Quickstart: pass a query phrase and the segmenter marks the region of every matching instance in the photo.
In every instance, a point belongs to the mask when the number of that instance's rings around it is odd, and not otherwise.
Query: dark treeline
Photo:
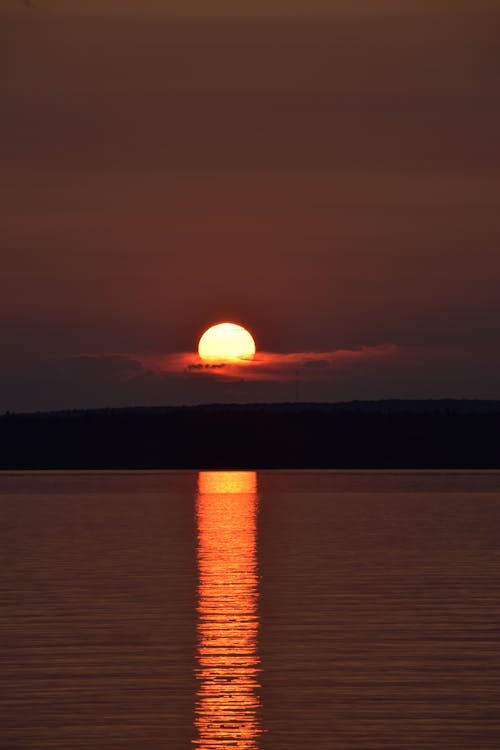
[[[500,401],[444,401],[390,401],[331,404],[221,405],[185,407],[75,411],[28,414],[5,414],[0,417],[0,469],[118,469],[357,468],[500,468]]]

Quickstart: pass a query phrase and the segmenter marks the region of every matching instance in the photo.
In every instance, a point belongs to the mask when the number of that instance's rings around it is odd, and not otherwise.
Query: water
[[[0,747],[7,749],[138,750],[163,748],[258,750],[331,750],[448,749],[479,750],[500,747],[500,473],[416,472],[85,473],[0,474],[1,547],[0,608]]]

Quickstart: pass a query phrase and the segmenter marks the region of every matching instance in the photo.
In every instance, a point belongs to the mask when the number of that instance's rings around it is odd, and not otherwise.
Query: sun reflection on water
[[[197,513],[198,537],[198,665],[197,676],[199,681],[195,723],[198,737],[192,742],[201,750],[213,750],[230,747],[239,750],[257,750],[260,731],[258,687],[259,662],[257,652],[258,615],[257,610],[258,585],[256,543],[257,485],[255,472],[200,472],[198,478]]]

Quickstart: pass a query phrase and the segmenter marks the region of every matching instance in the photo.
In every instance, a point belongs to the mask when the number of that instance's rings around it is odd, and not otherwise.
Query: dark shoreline
[[[406,401],[391,400],[322,404],[260,404],[80,410],[24,414],[5,414],[0,417],[0,470],[68,469],[500,469],[500,401],[460,400]]]

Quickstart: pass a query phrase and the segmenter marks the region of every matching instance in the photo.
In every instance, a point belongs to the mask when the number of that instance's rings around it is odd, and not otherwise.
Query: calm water
[[[1,541],[0,612],[0,745],[2,749],[129,750],[195,748],[199,750],[392,749],[481,750],[500,746],[500,473],[250,472],[88,473],[0,474]]]

